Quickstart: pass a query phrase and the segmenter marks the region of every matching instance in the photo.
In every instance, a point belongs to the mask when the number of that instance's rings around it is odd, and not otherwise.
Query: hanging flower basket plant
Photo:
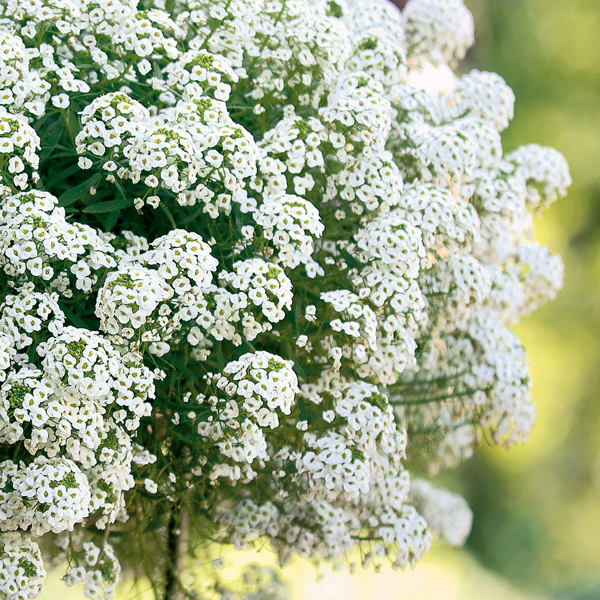
[[[471,513],[463,499],[428,482],[428,477],[467,458],[483,435],[504,446],[526,440],[536,419],[525,350],[509,325],[556,295],[562,283],[562,261],[534,241],[532,215],[565,193],[571,179],[565,160],[556,150],[528,144],[503,157],[501,134],[513,116],[514,94],[499,75],[476,71],[458,77],[452,70],[474,41],[473,19],[461,0],[410,0],[403,11],[385,0],[1,0],[0,11],[0,599],[31,600],[41,594],[45,572],[41,555],[65,560],[67,586],[78,584],[87,598],[111,600],[121,571],[147,580],[157,599],[237,597],[220,575],[222,546],[270,545],[283,565],[296,555],[340,563],[362,559],[364,565],[413,566],[429,550],[434,533],[459,546],[470,532]],[[256,566],[245,575],[246,591],[280,583]]]

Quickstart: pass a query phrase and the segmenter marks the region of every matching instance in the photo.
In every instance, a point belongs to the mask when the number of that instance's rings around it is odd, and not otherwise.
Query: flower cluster
[[[462,0],[409,0],[403,12],[386,0],[202,0],[169,2],[128,0],[6,0],[0,3],[0,512],[0,597],[30,600],[40,594],[44,572],[35,537],[53,537],[69,566],[66,585],[84,584],[86,598],[112,599],[123,560],[163,598],[187,581],[176,570],[190,521],[199,538],[191,551],[207,570],[193,594],[221,589],[214,540],[244,548],[269,540],[283,565],[295,555],[341,563],[357,548],[365,568],[388,560],[396,569],[415,564],[428,550],[435,533],[461,545],[468,535],[472,515],[462,499],[412,475],[412,464],[433,474],[470,456],[485,429],[498,445],[526,441],[535,420],[526,352],[509,325],[555,296],[562,285],[562,260],[535,242],[533,217],[566,192],[572,178],[559,152],[532,143],[504,155],[501,134],[513,117],[515,96],[500,75],[476,71],[457,77],[452,70],[474,41],[473,19]]]
[[[280,259],[281,264],[285,267],[296,268],[299,264],[309,262],[314,249],[314,240],[321,237],[324,227],[320,219],[320,215],[316,207],[306,200],[294,195],[280,194],[271,198],[266,198],[264,203],[259,207],[255,218],[256,224],[262,228],[265,239],[271,242]]]
[[[285,317],[284,308],[291,310],[293,295],[291,282],[281,267],[277,265],[270,264],[261,259],[254,258],[234,263],[234,272],[222,271],[219,275],[220,281],[226,284],[231,288],[239,292],[240,297],[247,303],[255,306],[270,323],[277,323]]]
[[[97,545],[92,541],[82,543],[82,549],[71,558],[78,565],[71,567],[64,579],[66,585],[70,587],[81,583],[87,584],[82,595],[93,600],[112,600],[115,596],[120,573],[121,567],[112,547],[106,543],[101,546]]]
[[[30,540],[23,538],[18,534],[0,534],[0,591],[7,600],[26,600],[39,596],[42,591],[46,572],[43,566],[42,557],[38,545]]]
[[[410,494],[419,512],[424,515],[433,530],[440,537],[444,537],[451,545],[460,546],[464,544],[471,530],[473,514],[466,502],[462,497],[443,488],[438,487],[423,479],[415,478],[411,483]]]
[[[180,100],[174,108],[166,108],[159,114],[151,118],[147,108],[124,93],[110,93],[97,98],[82,111],[83,127],[76,138],[79,166],[83,169],[101,168],[107,182],[114,183],[118,180],[131,180],[140,195],[133,201],[137,209],[142,208],[146,203],[156,208],[161,203],[161,196],[174,197],[180,205],[192,205],[199,201],[205,204],[205,211],[215,218],[220,211],[230,212],[232,199],[243,202],[243,182],[256,174],[257,147],[251,135],[232,120],[224,103],[202,95],[192,96],[188,101]]]
[[[281,420],[291,413],[298,390],[297,377],[288,363],[269,353],[263,352],[242,355],[239,360],[231,362],[224,368],[222,374],[207,374],[206,379],[216,387],[216,394],[209,397],[202,395],[195,400],[202,406],[207,404],[210,408],[207,418],[198,424],[197,434],[213,441],[218,448],[220,460],[225,461],[214,465],[210,477],[212,481],[224,476],[235,482],[243,475],[246,482],[254,479],[258,474],[251,469],[255,459],[268,460],[266,430],[278,428]]]
[[[113,248],[103,239],[99,232],[87,225],[67,222],[65,209],[59,206],[57,198],[46,192],[33,190],[1,198],[2,220],[0,227],[0,243],[1,253],[0,264],[9,278],[9,285],[14,285],[24,276],[41,290],[49,287],[67,297],[73,297],[74,291],[90,292],[99,279],[99,273],[106,269],[114,268],[117,264]]]
[[[27,122],[23,116],[4,113],[0,115],[0,154],[2,158],[0,169],[0,189],[4,195],[27,189],[33,184],[37,183],[39,176],[37,172],[39,161],[40,140],[35,130]]]
[[[26,467],[7,460],[2,463],[0,490],[2,497],[1,509],[6,516],[0,526],[3,531],[18,529],[26,530],[30,528],[33,534],[38,536],[50,531],[57,533],[70,529],[89,515],[91,495],[89,484],[85,476],[73,461],[65,458],[48,459],[44,456],[39,456]]]

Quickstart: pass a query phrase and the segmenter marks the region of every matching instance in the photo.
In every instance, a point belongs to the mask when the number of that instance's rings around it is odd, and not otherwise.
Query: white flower
[[[93,164],[92,160],[86,157],[80,157],[78,160],[78,164],[81,169],[87,169],[92,168]]]
[[[563,281],[563,262],[534,241],[532,214],[565,194],[572,180],[564,157],[554,150],[527,144],[503,158],[501,133],[514,115],[514,95],[501,76],[475,71],[458,78],[452,70],[473,42],[473,19],[462,0],[410,0],[403,11],[389,2],[232,1],[149,3],[109,0],[103,3],[30,0],[6,3],[0,43],[0,263],[6,286],[0,301],[0,442],[13,459],[0,464],[0,531],[23,529],[35,536],[54,531],[70,565],[66,585],[84,583],[83,595],[113,599],[120,569],[112,548],[81,524],[126,538],[141,519],[132,489],[140,485],[142,506],[165,501],[177,507],[193,487],[213,540],[243,548],[270,538],[283,564],[295,555],[337,562],[358,549],[365,567],[385,556],[396,569],[412,565],[428,551],[434,532],[462,544],[472,515],[462,499],[410,477],[405,456],[431,473],[469,457],[483,429],[496,444],[525,442],[536,419],[526,352],[508,324],[557,295]],[[12,600],[39,596],[44,573],[37,546],[15,534],[0,535],[0,596]],[[75,119],[74,157],[66,156]],[[61,200],[42,189],[46,183],[61,191]]]
[[[144,485],[147,491],[152,494],[156,494],[158,490],[158,485],[151,479],[145,479],[144,481]]]
[[[52,104],[57,108],[63,109],[68,108],[70,103],[70,99],[68,95],[63,93],[52,97]]]
[[[137,65],[137,67],[139,71],[142,75],[145,75],[150,72],[151,68],[151,63],[146,59],[142,59]]]
[[[308,341],[308,336],[304,335],[300,335],[296,341],[296,345],[301,348],[305,347]]]

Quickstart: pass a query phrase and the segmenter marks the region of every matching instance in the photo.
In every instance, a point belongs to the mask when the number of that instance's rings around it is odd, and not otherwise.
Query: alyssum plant
[[[557,151],[529,144],[503,157],[500,134],[513,115],[514,94],[499,75],[476,71],[457,78],[450,69],[473,42],[473,20],[461,0],[411,0],[403,12],[383,0],[1,0],[0,33],[0,599],[33,599],[41,593],[45,572],[39,548],[67,562],[66,585],[83,583],[86,597],[112,599],[122,564],[146,579],[157,598],[238,597],[220,578],[222,544],[243,548],[268,540],[283,564],[295,555],[342,563],[354,550],[364,564],[414,565],[430,547],[433,532],[459,545],[470,531],[471,514],[463,499],[422,479],[465,458],[483,434],[506,446],[527,438],[535,420],[526,353],[507,325],[555,295],[562,282],[562,261],[534,241],[531,215],[565,193],[570,181],[568,166]],[[266,578],[256,569],[244,581],[257,590]]]

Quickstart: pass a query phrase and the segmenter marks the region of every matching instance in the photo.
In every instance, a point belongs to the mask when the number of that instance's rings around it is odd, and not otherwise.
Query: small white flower
[[[142,59],[137,65],[137,67],[139,71],[142,75],[145,75],[150,72],[151,68],[152,68],[151,63],[146,59]]]
[[[306,335],[300,335],[296,341],[296,345],[301,348],[305,347],[308,341],[308,336]]]
[[[92,160],[86,157],[79,157],[78,162],[79,167],[82,169],[90,169],[93,165],[93,164]]]
[[[64,109],[69,107],[70,103],[70,97],[66,94],[62,93],[56,96],[52,96],[51,100],[53,105],[57,108]]]
[[[148,478],[144,480],[144,485],[146,489],[149,493],[153,494],[157,493],[158,489],[158,487],[157,483],[152,480],[153,479],[148,479]]]

